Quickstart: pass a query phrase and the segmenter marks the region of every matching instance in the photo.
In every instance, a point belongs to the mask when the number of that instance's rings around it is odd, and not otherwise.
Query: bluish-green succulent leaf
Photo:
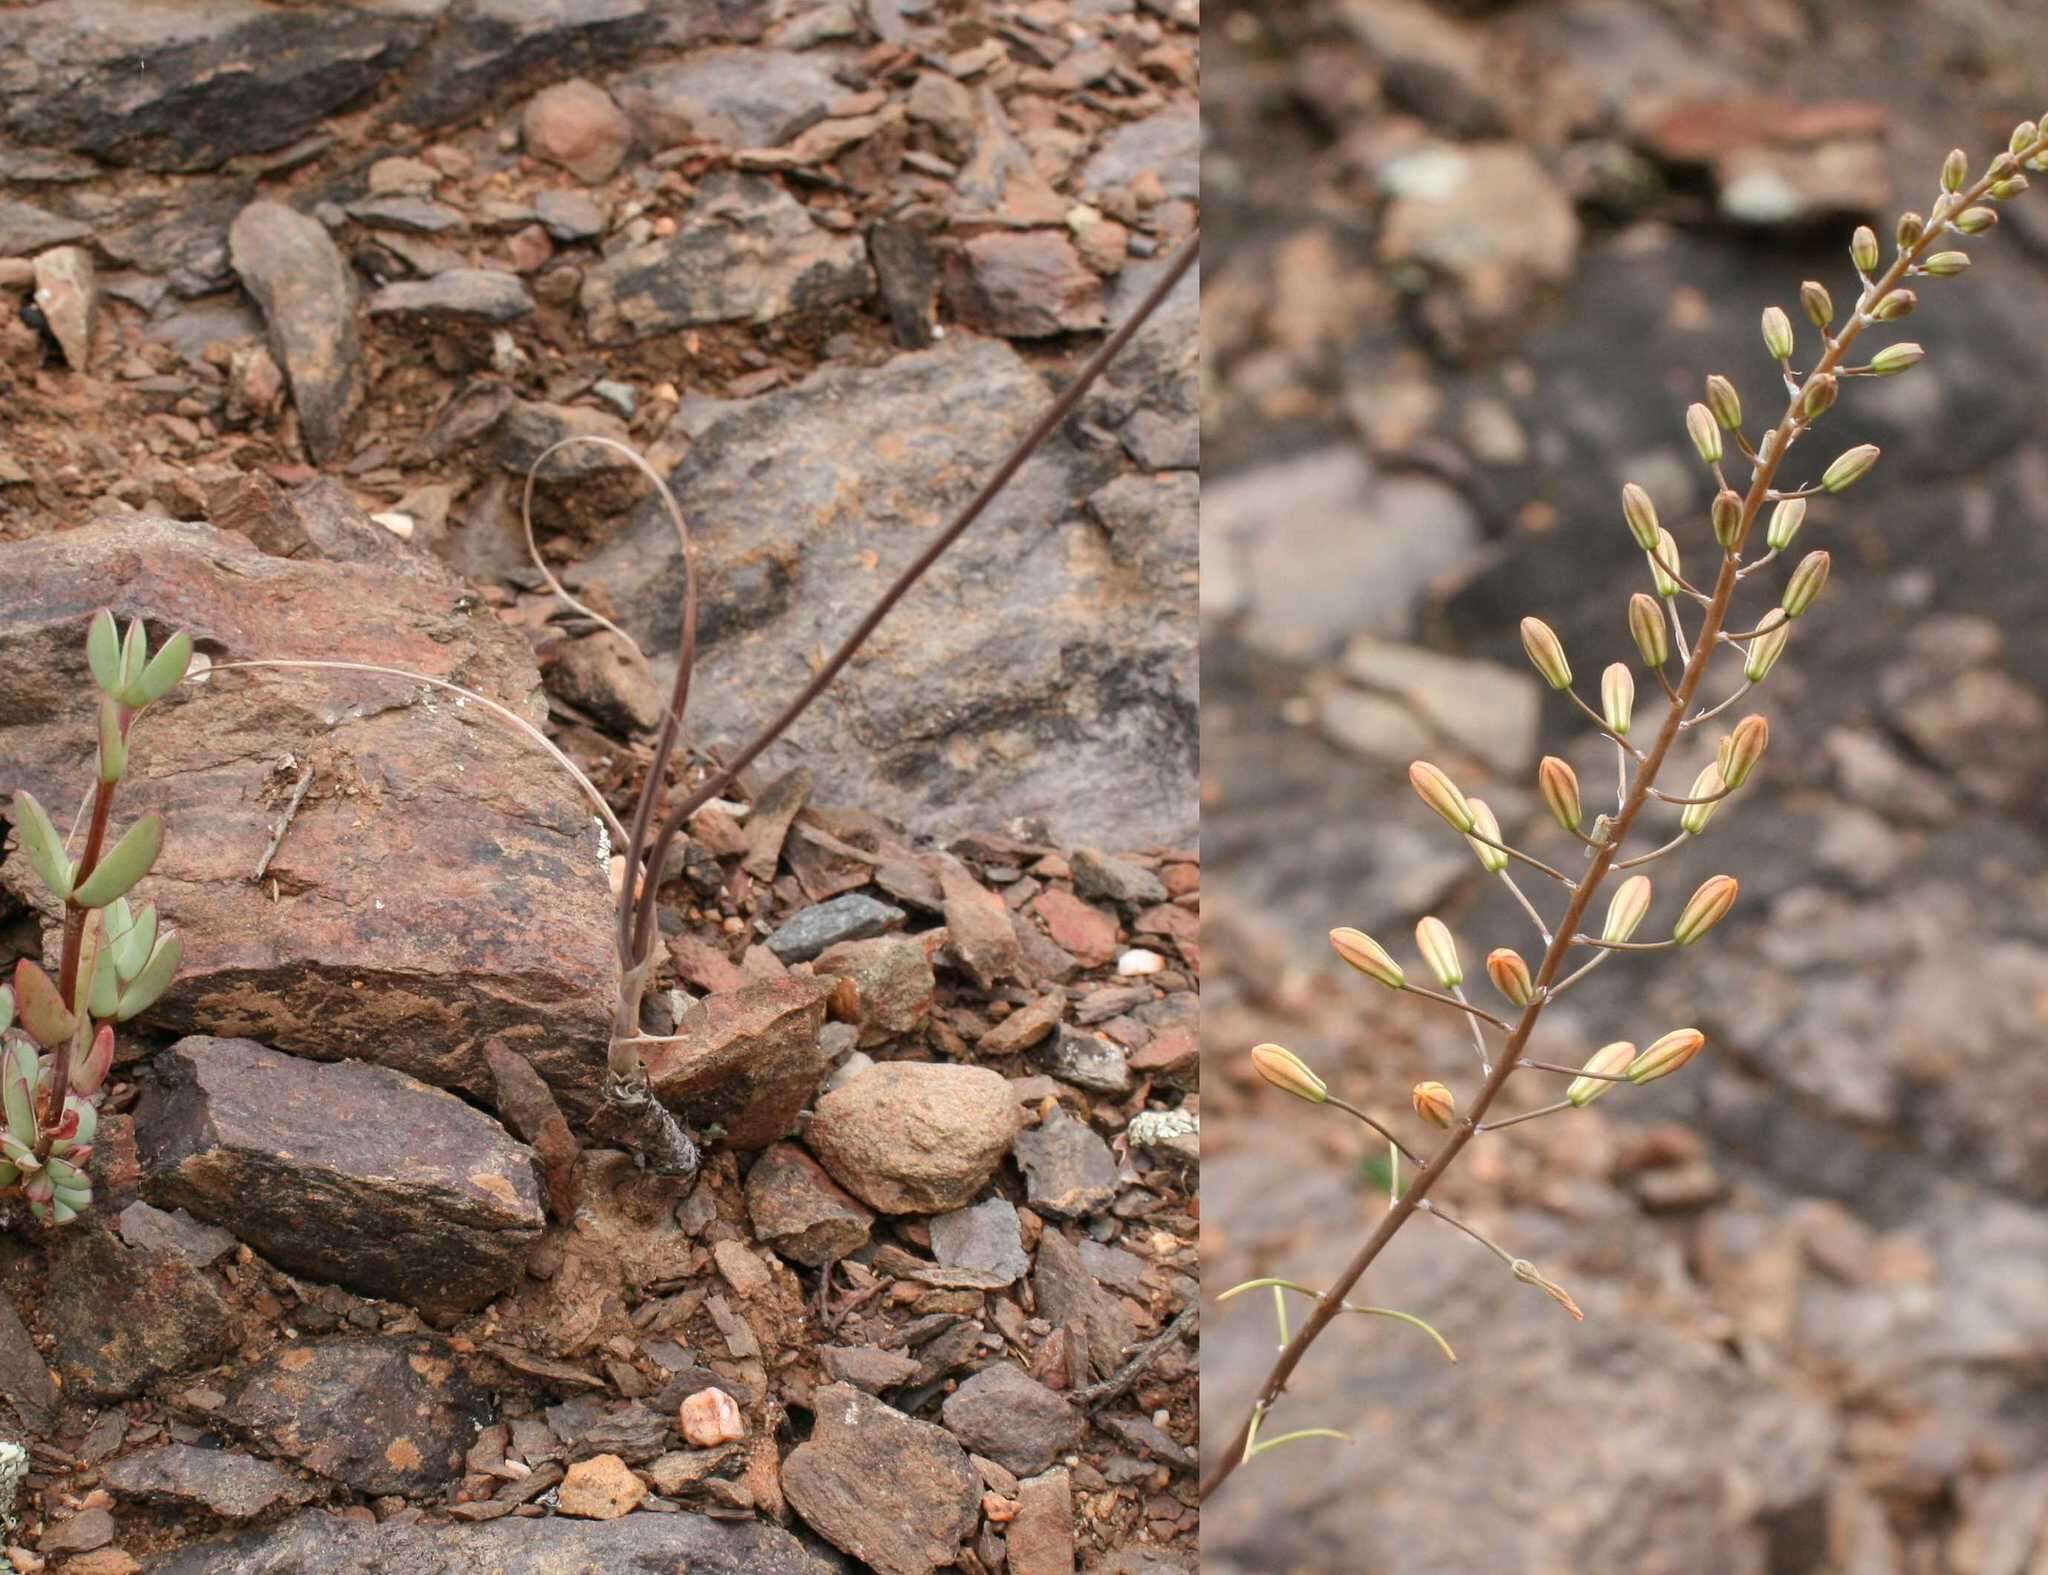
[[[92,617],[88,632],[87,651],[90,670],[96,685],[108,696],[115,696],[119,693],[121,670],[120,633],[114,616],[110,610],[102,609]]]
[[[137,976],[122,992],[115,1015],[119,1021],[125,1022],[151,1007],[168,987],[174,977],[182,956],[181,942],[175,932],[167,932],[160,939]]]
[[[21,790],[14,795],[13,816],[22,847],[38,877],[53,896],[62,901],[71,895],[71,864],[64,850],[63,840],[40,802],[29,791]]]
[[[139,679],[140,704],[151,704],[170,692],[185,676],[193,651],[193,642],[189,633],[181,630],[174,634],[148,663]]]
[[[73,894],[73,900],[83,907],[102,908],[127,892],[149,872],[161,847],[162,823],[160,815],[151,811],[139,819],[101,859],[90,875],[81,882]]]

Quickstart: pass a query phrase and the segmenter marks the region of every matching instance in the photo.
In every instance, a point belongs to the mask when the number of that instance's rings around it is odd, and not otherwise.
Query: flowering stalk
[[[1671,651],[1656,601],[1639,594],[1630,604],[1629,633],[1670,702],[1653,741],[1638,753],[1600,711],[1579,702],[1621,749],[1624,787],[1616,813],[1597,821],[1586,871],[1568,886],[1569,901],[1526,988],[1511,966],[1497,971],[1526,1002],[1480,1087],[1461,1111],[1417,1089],[1413,1101],[1428,1120],[1446,1117],[1448,1133],[1285,1345],[1260,1387],[1248,1418],[1224,1446],[1201,1490],[1206,1499],[1250,1456],[1256,1427],[1278,1405],[1303,1357],[1347,1306],[1346,1297],[1429,1195],[1475,1136],[1521,1120],[1583,1107],[1616,1076],[1640,1083],[1677,1072],[1700,1050],[1704,1038],[1689,1028],[1663,1034],[1639,1057],[1619,1043],[1594,1054],[1563,1101],[1527,1115],[1487,1122],[1489,1111],[1518,1068],[1548,1000],[1612,952],[1596,949],[1593,962],[1561,979],[1568,959],[1589,941],[1580,928],[1610,871],[1649,863],[1705,829],[1715,807],[1731,790],[1722,765],[1709,767],[1687,796],[1680,838],[1629,860],[1618,857],[1677,738],[1766,677],[1792,632],[1788,607],[1773,608],[1747,642],[1724,633],[1738,582],[1791,544],[1810,491],[1839,492],[1867,473],[1879,458],[1874,445],[1854,447],[1829,463],[1817,487],[1781,492],[1774,484],[1787,453],[1833,403],[1843,377],[1901,372],[1924,356],[1919,346],[1865,366],[1844,365],[1848,352],[1868,323],[1897,321],[1915,304],[1908,277],[1946,278],[1963,270],[1940,242],[1992,228],[1998,214],[1982,204],[2015,195],[2026,186],[2018,168],[2048,169],[2048,117],[2016,127],[2007,149],[1967,188],[1961,152],[1951,155],[1929,217],[1907,213],[1898,224],[1896,259],[1880,276],[1878,238],[1867,227],[1857,230],[1850,250],[1862,287],[1850,316],[1835,331],[1833,303],[1816,283],[1802,289],[1802,305],[1822,336],[1824,351],[1803,379],[1788,364],[1796,346],[1788,316],[1776,307],[1763,315],[1765,347],[1783,373],[1789,397],[1780,422],[1753,447],[1741,433],[1740,401],[1726,378],[1710,379],[1707,402],[1690,407],[1687,434],[1718,485],[1711,523],[1721,556],[1710,592],[1681,580],[1675,544],[1639,487],[1623,490],[1624,521],[1646,553],[1657,599],[1667,600],[1684,669],[1674,686],[1664,674]],[[1470,803],[1440,769],[1418,763],[1410,779],[1428,806],[1482,850],[1499,842],[1473,840]],[[1532,619],[1522,625],[1524,648],[1546,683],[1570,693],[1569,663],[1550,628]],[[1730,643],[1744,664],[1744,681],[1729,701],[1689,716],[1715,654]],[[1677,925],[1683,943],[1699,938],[1733,901],[1733,880],[1697,892]],[[1723,478],[1724,431],[1754,470],[1746,491],[1736,492]],[[1764,557],[1745,567],[1740,554],[1765,504],[1775,504]],[[1766,733],[1759,725],[1727,750],[1746,777]],[[1579,1316],[1569,1296],[1521,1259],[1510,1269]],[[1681,594],[1703,604],[1702,623],[1688,642],[1676,616]],[[1380,981],[1401,990],[1399,965],[1368,940]],[[1349,931],[1346,960],[1358,967],[1359,937]],[[1551,783],[1545,795],[1556,812],[1560,785]],[[1811,598],[1802,584],[1796,606],[1802,614]],[[1806,580],[1825,579],[1825,561]]]

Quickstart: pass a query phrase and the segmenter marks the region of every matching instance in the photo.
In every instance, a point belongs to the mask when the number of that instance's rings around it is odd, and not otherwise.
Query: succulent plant
[[[189,634],[176,633],[152,656],[142,620],[132,620],[124,638],[111,611],[102,610],[90,621],[87,660],[99,696],[97,763],[84,846],[76,859],[40,801],[24,789],[14,795],[13,818],[24,855],[46,889],[64,906],[61,961],[55,980],[34,959],[22,958],[0,992],[0,1193],[21,1195],[38,1221],[61,1226],[91,1204],[89,1163],[115,1042],[115,1024],[135,1017],[162,996],[182,959],[179,937],[161,929],[153,903],[131,904],[129,895],[154,864],[163,841],[161,816],[146,813],[107,847],[114,795],[128,769],[130,732],[137,717],[182,681],[194,649]]]

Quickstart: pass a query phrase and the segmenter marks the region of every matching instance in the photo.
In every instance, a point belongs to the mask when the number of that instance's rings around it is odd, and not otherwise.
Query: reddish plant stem
[[[1909,269],[1947,233],[1945,225],[1932,225],[1912,248],[1902,249],[1889,269],[1859,295],[1856,311],[1791,397],[1776,430],[1769,458],[1755,468],[1733,544],[1723,555],[1702,628],[1655,742],[1643,758],[1627,798],[1611,825],[1606,846],[1595,851],[1591,865],[1578,884],[1534,977],[1539,991],[1511,1031],[1497,1063],[1458,1126],[1376,1226],[1275,1361],[1251,1409],[1221,1453],[1199,1492],[1204,1500],[1222,1486],[1242,1462],[1257,1419],[1277,1403],[1306,1352],[1338,1316],[1349,1293],[1477,1133],[1481,1121],[1517,1067],[1545,1004],[1544,990],[1553,983],[1571,949],[1581,919],[1613,863],[1616,852],[1649,797],[1657,775],[1679,732],[1716,647],[1739,575],[1739,553],[1794,438],[1804,428],[1799,416],[1806,388],[1815,377],[1834,371],[1864,326],[1866,313],[1899,285]],[[1993,181],[1989,173],[1955,197],[1949,212],[1954,215],[1984,194]],[[2037,142],[2016,157],[2037,157],[2046,144]]]
[[[67,896],[58,988],[67,1007],[75,1000],[85,925],[89,911]],[[47,1159],[68,1095],[71,1049],[68,1044],[51,1048],[54,1065],[50,1101],[40,1121],[35,1153],[38,1162]],[[73,886],[83,882],[95,869],[104,847],[116,784],[102,780],[96,782],[89,829]]]

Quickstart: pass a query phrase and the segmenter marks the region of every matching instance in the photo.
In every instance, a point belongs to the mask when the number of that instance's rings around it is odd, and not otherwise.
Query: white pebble
[[[370,516],[373,522],[381,526],[401,540],[411,540],[417,527],[411,515],[395,511],[374,514]]]
[[[1118,976],[1127,977],[1157,974],[1166,968],[1166,961],[1160,954],[1144,948],[1135,948],[1119,956],[1117,967]]]

